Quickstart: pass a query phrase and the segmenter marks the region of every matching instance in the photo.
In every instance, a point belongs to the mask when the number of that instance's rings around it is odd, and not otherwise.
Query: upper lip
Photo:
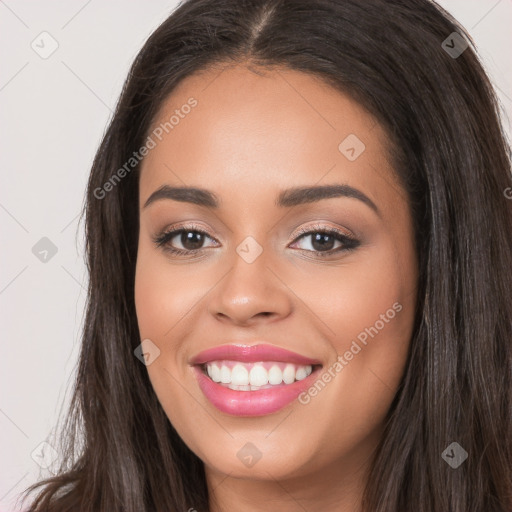
[[[191,358],[190,364],[195,365],[203,364],[210,361],[221,360],[231,360],[243,362],[254,362],[265,361],[288,362],[303,365],[322,365],[319,360],[309,358],[297,353],[273,345],[262,343],[253,345],[237,344],[227,344],[215,347],[202,351]]]

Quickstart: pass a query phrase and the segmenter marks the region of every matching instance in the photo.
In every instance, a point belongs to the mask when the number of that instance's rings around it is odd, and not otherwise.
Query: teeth
[[[217,365],[212,365],[210,370],[209,374],[212,380],[217,383],[221,381],[221,371]]]
[[[308,376],[308,374],[306,368],[302,367],[296,371],[296,375],[295,376],[296,380],[302,380]]]
[[[264,366],[256,365],[251,368],[249,375],[249,382],[251,386],[262,386],[268,384],[268,373]]]
[[[274,385],[278,385],[282,383],[283,377],[281,369],[277,366],[273,365],[268,372],[268,380],[269,384]]]
[[[231,372],[229,368],[225,366],[222,366],[220,370],[220,382],[223,383],[227,384],[231,383]],[[209,374],[211,377],[210,373]]]
[[[241,386],[245,386],[249,384],[249,373],[247,369],[241,364],[236,364],[231,371],[231,384]]]
[[[284,383],[286,385],[304,379],[312,373],[312,365],[297,365],[289,363],[268,362],[250,363],[243,363],[232,361],[217,361],[206,363],[206,370],[209,377],[215,382],[223,384],[232,389],[246,391],[250,391],[277,385]]]
[[[295,379],[295,369],[293,365],[289,364],[285,367],[285,368],[283,372],[283,382],[286,384],[291,384]]]

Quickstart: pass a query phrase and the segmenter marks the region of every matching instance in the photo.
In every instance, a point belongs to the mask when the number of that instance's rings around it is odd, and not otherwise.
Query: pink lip
[[[287,362],[302,365],[321,365],[321,362],[281,348],[263,344],[250,346],[244,345],[224,345],[203,351],[192,358],[190,362],[193,366],[193,370],[201,390],[208,400],[220,411],[229,414],[239,416],[259,416],[273,413],[288,405],[310,386],[317,377],[318,370],[313,371],[307,378],[287,385],[283,384],[270,388],[252,391],[240,391],[232,390],[213,381],[204,373],[201,365],[209,361],[222,360],[233,360],[243,362],[253,362],[266,361]]]
[[[281,348],[266,344],[250,345],[242,345],[228,344],[205,350],[196,355],[190,360],[190,364],[195,365],[203,364],[210,361],[221,360],[233,360],[243,362],[255,362],[266,361],[287,362],[302,365],[316,365],[321,364],[321,362]]]
[[[288,385],[284,384],[271,388],[252,391],[239,391],[230,389],[212,381],[202,370],[200,366],[194,366],[193,370],[200,388],[208,400],[220,411],[229,414],[237,416],[260,416],[273,413],[283,408],[294,400],[313,383],[317,376],[319,370],[315,370],[306,378]]]

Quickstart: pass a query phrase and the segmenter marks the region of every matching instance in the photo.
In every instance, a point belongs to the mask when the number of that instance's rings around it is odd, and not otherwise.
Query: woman
[[[499,121],[496,98],[464,30],[437,5],[427,1],[190,0],[181,4],[149,39],[134,62],[114,116],[95,159],[90,177],[85,215],[90,285],[82,350],[64,451],[66,461],[56,476],[32,487],[43,487],[30,511],[183,511],[264,510],[505,512],[512,510],[512,346],[512,205],[505,192],[512,187],[509,152]]]

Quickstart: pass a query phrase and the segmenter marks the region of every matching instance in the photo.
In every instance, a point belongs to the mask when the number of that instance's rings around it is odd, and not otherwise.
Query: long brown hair
[[[167,418],[153,390],[146,369],[132,353],[140,343],[134,303],[134,281],[138,236],[138,164],[102,197],[97,193],[144,143],[149,127],[166,98],[185,77],[216,64],[229,64],[249,60],[262,67],[282,66],[316,75],[357,101],[376,116],[395,144],[396,170],[412,204],[420,271],[417,316],[406,370],[386,420],[385,432],[373,462],[363,502],[365,512],[417,511],[422,512],[509,512],[512,508],[512,217],[510,151],[501,127],[496,96],[465,30],[435,3],[425,0],[190,0],[181,3],[149,38],[133,63],[112,119],[96,155],[90,175],[85,206],[87,265],[90,277],[81,352],[72,401],[62,437],[62,465],[56,476],[34,484],[25,493],[41,488],[29,511],[131,512],[209,510],[203,462],[184,444]],[[455,441],[468,453],[468,459],[455,470],[443,460],[442,452]],[[457,56],[451,49],[464,50]]]

